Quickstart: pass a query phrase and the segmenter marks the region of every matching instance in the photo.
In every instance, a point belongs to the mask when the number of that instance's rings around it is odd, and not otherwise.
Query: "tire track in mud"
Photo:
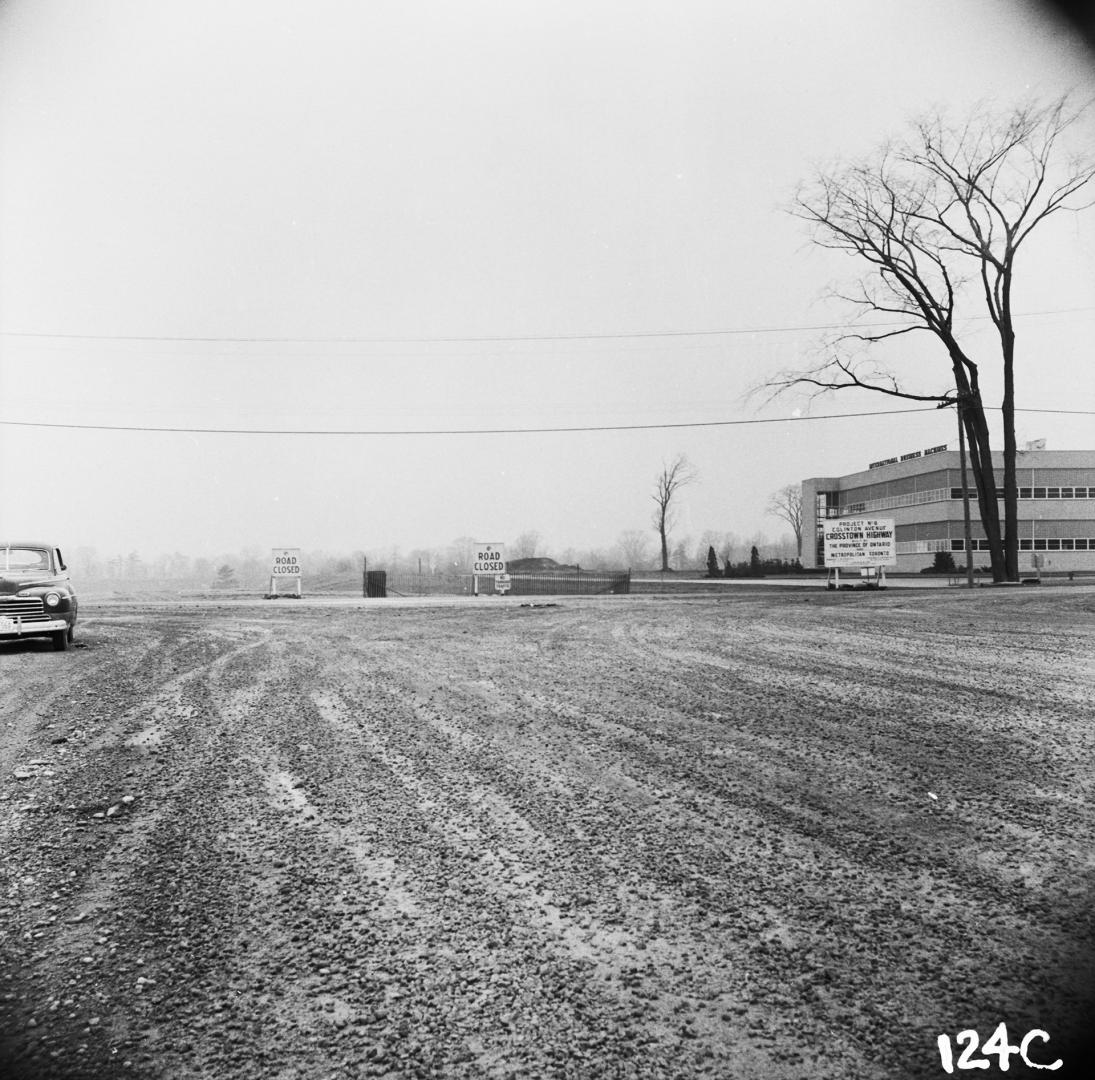
[[[629,857],[629,835],[618,835],[607,852],[599,838],[590,844],[590,834],[566,830],[551,840],[551,851],[543,852],[546,832],[536,830],[534,850],[526,855],[526,865],[566,866],[570,875],[580,870],[582,877],[570,882],[565,875],[552,881],[556,903],[581,912],[580,919],[560,918],[560,907],[548,906],[548,924],[580,954],[590,954],[592,941],[599,969],[618,968],[630,948],[646,974],[625,976],[648,1000],[645,1012],[648,1025],[659,1011],[648,1003],[663,999],[676,1004],[662,1009],[661,1023],[672,1022],[673,1009],[687,1008],[689,1025],[675,1024],[687,1040],[706,1028],[709,1046],[735,1047],[740,1068],[741,1048],[750,1044],[747,1023],[755,1023],[754,1008],[741,1002],[762,1000],[764,994],[746,986],[746,978],[735,973],[741,948],[734,940],[739,928],[729,924],[721,947],[712,939],[702,943],[722,960],[730,959],[725,972],[711,969],[698,981],[693,955],[702,950],[690,935],[675,940],[674,928],[695,918],[695,903],[674,889],[681,876],[676,872],[654,889],[644,889],[647,871]],[[426,791],[414,765],[373,743],[374,752],[396,767],[397,776],[404,781],[410,776],[415,794],[436,809],[435,785],[459,791],[463,773],[475,778],[469,798],[474,799],[480,782],[493,783],[505,798],[490,800],[496,811],[486,838],[477,824],[467,825],[467,814],[449,804],[443,817],[447,823],[458,822],[457,834],[494,843],[506,858],[529,841],[528,821],[518,816],[516,835],[506,827],[514,818],[513,807],[527,805],[528,775],[518,775],[518,786],[506,783],[488,761],[513,757],[478,726],[472,731],[453,715],[439,719],[436,710],[419,700],[410,702],[417,716],[461,747],[488,745],[487,760],[454,758],[444,743],[421,748],[420,756],[434,771],[438,762],[446,762],[447,777],[439,780],[433,770]],[[529,888],[521,890],[526,920],[543,924],[543,895]],[[615,787],[587,802],[604,826],[606,819],[604,803],[620,794]],[[470,691],[470,700],[480,707],[491,698],[478,678]],[[541,747],[517,756],[526,762],[555,762]],[[710,855],[724,865],[730,857],[721,844]],[[606,928],[624,925],[638,928],[629,936]],[[583,771],[573,789],[587,788],[591,779]],[[779,1065],[770,1060],[765,1067],[771,1075],[781,1074]],[[466,687],[448,688],[458,698]],[[647,797],[644,801],[657,809],[658,799]],[[419,725],[417,740],[429,737]],[[513,726],[505,717],[502,727],[508,732]],[[656,869],[653,881],[665,876]],[[406,697],[405,687],[394,698]],[[525,734],[536,725],[524,724]],[[548,827],[558,822],[549,815]],[[693,872],[692,878],[710,876]],[[478,712],[473,722],[485,719]]]
[[[1043,965],[1070,946],[1080,962],[1093,937],[1089,913],[1049,892],[1078,891],[1083,875],[1054,856],[1079,843],[1091,813],[1076,782],[1055,782],[1049,768],[1067,752],[1091,762],[1073,682],[1057,697],[1039,689],[1047,674],[1077,663],[1029,653],[1031,704],[1051,745],[1012,789],[952,794],[937,807],[892,800],[918,782],[934,748],[942,776],[963,777],[962,718],[926,713],[940,739],[903,740],[885,710],[910,710],[913,698],[861,663],[830,670],[817,690],[808,681],[811,641],[822,629],[795,621],[780,653],[777,617],[695,602],[517,611],[295,613],[243,620],[179,617],[140,645],[134,619],[103,634],[120,650],[97,678],[81,671],[70,701],[98,688],[70,721],[86,761],[63,762],[37,802],[54,810],[26,815],[10,836],[25,867],[31,841],[53,843],[57,866],[16,890],[39,907],[18,928],[43,935],[3,955],[54,954],[3,1015],[38,1019],[46,1054],[63,1047],[71,1076],[105,1077],[524,1076],[910,1077],[935,1075],[934,1031],[998,1020],[1046,1027],[1036,1001],[1067,1002],[1069,974]],[[77,824],[56,811],[79,797],[100,808],[123,780],[143,793],[131,811]],[[911,603],[912,614],[860,609],[833,633],[849,648],[870,649],[867,622],[923,619]],[[972,745],[991,753],[993,694],[984,694]],[[826,711],[854,707],[856,679],[875,704],[825,726]],[[1065,833],[1052,851],[1038,851],[1039,831],[1050,819]],[[1001,855],[1017,858],[1024,884],[1011,886]],[[48,890],[73,866],[78,877],[52,900]],[[96,881],[109,883],[77,924]]]
[[[422,770],[420,760],[412,760],[398,748],[399,725],[386,722],[382,733],[368,715],[356,719],[345,702],[314,694],[326,720],[347,733],[390,772],[393,783],[405,801],[402,811],[408,815],[422,814],[431,820],[430,832],[443,851],[443,862],[472,867],[477,895],[471,898],[470,920],[485,901],[507,925],[534,937],[541,970],[546,965],[542,957],[556,955],[582,973],[580,979],[589,998],[623,998],[601,1010],[628,1016],[636,1011],[633,974],[625,985],[619,981],[627,972],[629,959],[651,963],[658,950],[636,942],[628,931],[603,925],[585,909],[576,917],[574,899],[543,883],[543,873],[534,868],[564,863],[569,854],[535,830],[491,785],[472,762],[432,750],[423,758],[447,763],[444,771]],[[682,966],[683,961],[666,948],[659,962]],[[649,1029],[657,1011],[648,1005],[642,1012]],[[667,1010],[660,1023],[668,1031],[672,1019]],[[421,845],[413,855],[421,871]],[[583,1042],[593,1038],[590,1032],[576,1037]],[[444,733],[451,738],[454,728],[448,724]]]
[[[244,1029],[239,1026],[225,1028],[225,1017],[260,1017],[259,1026],[271,1031],[285,1024],[292,1031],[329,1030],[341,1038],[366,1036],[378,1068],[386,1069],[392,1051],[388,1045],[401,1044],[405,1060],[408,1048],[406,1025],[424,1018],[404,1016],[393,1029],[391,1019],[399,1011],[390,1001],[386,1009],[376,1010],[375,986],[414,985],[414,974],[404,964],[387,962],[399,970],[399,977],[380,971],[374,980],[367,964],[355,991],[347,961],[350,954],[358,966],[363,965],[358,941],[347,955],[345,934],[340,933],[324,939],[333,951],[342,950],[335,981],[348,978],[351,992],[341,998],[321,992],[300,972],[288,980],[289,990],[275,1001],[252,1001],[249,1008],[247,985],[254,979],[255,963],[218,970],[216,983],[233,988],[237,1000],[216,1002],[214,1019],[219,1036],[213,1044],[202,1036],[210,1017],[198,1006],[212,979],[210,958],[223,954],[239,956],[238,941],[229,941],[213,929],[222,923],[238,926],[242,909],[240,888],[212,893],[199,887],[182,898],[160,896],[142,930],[160,945],[149,969],[157,972],[154,991],[145,998],[158,1012],[169,1011],[176,1019],[175,1027],[190,1021],[196,1028],[186,1033],[191,1068],[196,1057],[201,1068],[240,1067],[229,1036],[223,1046],[220,1037]],[[385,921],[384,936],[389,945],[400,940],[402,927],[389,925],[393,863],[377,855],[360,856],[361,840],[338,827],[333,835],[324,824],[322,812],[298,789],[298,775],[283,769],[262,768],[266,760],[282,760],[293,733],[284,731],[286,710],[299,708],[301,702],[281,685],[271,684],[271,701],[262,702],[264,709],[277,712],[282,723],[275,744],[262,751],[264,732],[249,727],[247,744],[251,752],[243,761],[261,774],[265,792],[256,800],[245,799],[260,832],[269,825],[268,805],[303,820],[291,822],[279,845],[286,874],[291,877],[317,856],[315,835],[318,831],[335,848],[318,861],[321,866],[345,863],[339,856],[351,849],[358,871],[363,866],[380,898],[379,905],[369,902],[369,919]],[[233,826],[233,833],[210,833],[209,822],[232,809],[217,800],[217,787],[206,774],[201,791],[211,802],[211,812],[203,813],[192,806],[178,810],[184,819],[157,837],[157,864],[180,878],[239,880],[244,871],[233,844],[224,845],[225,838],[249,840],[245,826]],[[572,1047],[567,1053],[579,1059],[613,1043],[583,1019],[590,1007],[572,990],[587,981],[580,966],[555,965],[545,973],[543,957],[538,955],[536,986],[525,993],[555,1017],[542,1017],[536,1033],[543,1035],[543,1022],[550,1018],[558,1029],[558,1042]],[[484,1017],[480,992],[471,1002],[463,984],[455,999],[457,1011],[464,1019],[463,1047],[451,1064],[455,1069],[463,1060],[475,1075],[490,1074],[494,1062],[513,1057],[515,1048],[503,1040],[493,1047],[483,1041]],[[190,1075],[179,1051],[179,1035],[157,1024],[148,1024],[137,1041],[156,1041],[162,1048],[157,1056],[165,1075]],[[282,960],[272,960],[269,948],[261,950],[281,982],[295,971],[293,940],[274,934],[284,951]],[[481,898],[453,921],[452,911],[441,923],[447,940],[460,937],[459,924],[482,919]],[[330,1039],[320,1039],[312,1056],[298,1054],[293,1067],[317,1067],[336,1047]],[[482,941],[462,944],[446,950],[465,963],[473,945],[479,948],[468,983],[478,982],[473,969],[487,963]],[[294,904],[285,918],[311,922],[332,916],[329,906],[303,915],[299,906]],[[310,899],[328,892],[333,885],[326,875],[318,879],[304,876],[299,881],[310,888]],[[636,1032],[626,1033],[626,1041],[616,1047],[612,1057],[628,1058]],[[663,1060],[661,1070],[653,1064],[656,1055],[647,1055],[649,1061],[634,1074],[656,1075],[669,1064]],[[199,756],[188,768],[216,773],[216,762]],[[545,979],[568,992],[544,996],[542,986]],[[422,928],[417,926],[406,940],[419,942],[415,948],[421,953]],[[513,961],[500,965],[494,957],[494,975],[515,969]],[[318,744],[322,742],[314,725],[299,729]],[[308,853],[298,851],[299,833],[308,832]],[[215,727],[225,737],[223,709]],[[416,905],[396,904],[402,917]],[[339,882],[354,881],[353,873],[340,873]],[[188,987],[186,992],[162,990],[168,985]],[[431,1069],[438,1062],[423,1059],[418,1066]],[[149,898],[138,893],[133,897],[138,907]],[[313,750],[312,744],[297,742],[297,750]],[[248,783],[235,784],[237,800]],[[187,938],[177,941],[181,927],[187,927]],[[253,883],[250,892],[271,892]],[[193,907],[200,899],[202,923]],[[329,977],[336,968],[325,967],[320,973]],[[322,1025],[327,1010],[331,1013],[329,1026]],[[243,692],[236,690],[232,697],[238,701]],[[496,954],[501,946],[496,944],[488,953]],[[152,1064],[142,1056],[144,1068]]]
[[[340,737],[350,736],[355,751],[364,748],[383,770],[383,790],[367,806],[368,829],[347,825],[348,811],[331,791],[316,792],[316,803],[303,794],[298,776],[307,770],[302,760],[291,780],[288,773],[274,774],[274,785],[292,792],[287,801],[310,819],[309,828],[329,850],[320,862],[352,863],[381,893],[369,914],[384,925],[383,937],[395,950],[395,961],[389,956],[388,967],[398,970],[373,972],[367,959],[356,955],[364,980],[376,975],[385,983],[419,984],[447,1015],[452,1015],[456,1052],[449,1068],[466,1061],[475,1074],[492,1074],[492,1062],[505,1050],[512,1059],[517,1031],[493,1031],[498,1019],[485,1012],[476,969],[488,968],[492,974],[523,987],[524,998],[537,1001],[540,1026],[549,1021],[567,1031],[578,1049],[605,1041],[581,1019],[581,1009],[565,995],[557,1000],[543,997],[538,989],[545,977],[558,977],[558,971],[547,971],[537,948],[538,964],[532,969],[508,939],[518,933],[522,941],[528,937],[526,927],[516,927],[492,906],[488,923],[499,938],[488,950],[479,936],[462,928],[484,923],[484,897],[454,891],[450,871],[432,865],[431,854],[442,854],[440,861],[451,869],[453,860],[482,862],[488,849],[475,843],[477,825],[469,819],[459,824],[468,832],[454,848],[452,829],[446,826],[442,852],[423,850],[427,824],[415,820],[416,798],[432,819],[435,809],[430,792],[403,756],[375,736],[364,738],[321,696],[319,713]],[[396,837],[378,834],[377,818],[382,826],[390,814],[399,814],[403,833],[414,835],[413,849],[409,853]],[[340,1019],[360,1021],[352,995],[339,1001]],[[409,970],[406,956],[433,958],[425,970]],[[321,727],[310,721],[306,727],[315,743],[327,744]],[[385,1043],[394,1037],[389,1025],[378,1033],[385,1060],[390,1052]],[[414,1043],[403,1032],[403,1055],[413,1057]],[[353,755],[350,746],[324,746],[348,758]],[[396,1030],[415,1019],[406,1016],[397,1022]],[[414,868],[399,869],[410,854]],[[576,982],[581,971],[571,971],[567,981]],[[417,1065],[434,1067],[439,1063],[420,1060]],[[386,1016],[399,1012],[390,1001]],[[475,879],[486,886],[487,880],[480,872]],[[340,876],[343,882],[355,880],[352,874]],[[486,867],[488,876],[498,867]]]
[[[1009,903],[1002,914],[996,913],[1002,895],[998,867],[991,873],[979,873],[980,867],[949,868],[947,859],[925,860],[917,856],[914,845],[927,838],[933,840],[937,857],[947,834],[953,836],[962,829],[961,823],[948,822],[946,815],[926,813],[921,802],[915,835],[897,850],[891,844],[877,850],[862,868],[872,873],[886,872],[891,879],[888,889],[901,887],[899,863],[910,861],[922,871],[927,863],[935,877],[935,892],[939,895],[976,888],[980,895],[976,908],[963,920],[971,928],[964,934],[960,929],[937,936],[944,952],[984,933],[988,924],[998,927],[990,936],[1005,942],[1013,935],[1008,931],[1026,921],[1028,909],[1025,897],[1005,888]],[[889,936],[904,945],[914,944],[923,931],[923,913],[919,911],[904,913],[899,919],[890,909],[894,906],[880,903],[876,913],[862,896],[852,895],[864,918],[855,925],[868,948],[882,926]],[[754,796],[749,800],[752,806],[761,810],[770,823],[785,832],[789,824],[792,835],[801,835],[806,843],[813,844],[820,834],[816,815],[807,818],[790,814],[772,799],[759,799]],[[928,981],[943,974],[945,983],[960,985],[964,972],[966,986],[980,987],[979,967],[986,961],[1007,967],[1005,955],[993,955],[962,958],[956,966],[961,969],[948,978],[944,968],[932,964],[927,970]],[[836,853],[842,844],[848,856],[848,832],[865,837],[878,830],[874,824],[860,829],[846,811],[838,816],[840,832],[833,832],[830,846]],[[878,990],[884,987],[886,966],[902,962],[904,955],[900,946],[895,953],[879,958]],[[647,670],[660,682],[664,669],[660,655],[644,657]],[[776,854],[780,857],[792,859],[795,865],[810,865],[801,852],[789,851],[785,842]],[[1061,953],[1062,941],[1048,936],[1043,939],[1048,947],[1039,954],[1043,957]],[[696,672],[685,667],[677,672],[680,682],[685,683],[695,679]],[[923,997],[918,995],[906,1003],[914,1014],[923,1007]],[[891,1026],[900,1026],[901,1012],[895,1009],[890,1016]],[[855,858],[858,863],[871,852],[859,848],[857,842]],[[697,780],[697,771],[694,765],[689,773],[684,773],[694,786]],[[1040,981],[1038,970],[1030,970],[1031,985]],[[832,806],[822,803],[821,812],[832,817]],[[577,710],[557,709],[555,715],[573,714]],[[1019,1011],[1013,999],[1011,1012]],[[877,761],[876,748],[872,746],[871,753]],[[758,764],[770,764],[760,760],[763,755],[757,755]],[[679,654],[672,659],[680,661],[685,654]],[[687,728],[678,725],[678,734]],[[720,794],[716,783],[712,790]],[[861,806],[862,796],[855,801]],[[854,995],[849,1004],[855,1006]],[[954,1005],[957,1012],[961,1001]]]
[[[30,1076],[62,1068],[61,1076],[107,1077],[122,1069],[131,1032],[130,1022],[106,1023],[111,1002],[132,997],[155,985],[151,956],[122,957],[120,939],[130,933],[140,906],[134,904],[134,885],[156,863],[158,836],[181,802],[189,798],[185,771],[173,767],[193,749],[193,722],[200,719],[204,701],[194,693],[211,671],[244,661],[255,645],[250,639],[225,653],[224,644],[240,638],[220,627],[212,635],[200,630],[175,638],[170,627],[142,633],[139,639],[117,634],[113,626],[103,637],[119,646],[89,690],[69,692],[79,704],[59,715],[68,756],[47,805],[42,807],[53,838],[38,842],[39,853],[49,853],[34,882],[38,897],[28,902],[41,907],[49,889],[50,930],[34,943],[42,946],[24,959],[36,983],[66,988],[49,998],[41,1035],[37,1037],[37,1019],[31,1018],[38,1054],[20,1065]]]
[[[1010,885],[1003,860],[994,853],[983,853],[984,837],[980,824],[986,805],[999,806],[1001,784],[1013,789],[1019,772],[1008,758],[1016,747],[1026,750],[1033,742],[1026,715],[998,718],[995,712],[981,712],[972,718],[980,723],[980,732],[969,736],[962,727],[963,714],[948,713],[948,702],[940,702],[934,716],[910,708],[917,698],[893,693],[890,685],[879,686],[897,716],[915,715],[918,724],[929,723],[936,740],[920,739],[925,752],[934,754],[932,765],[944,765],[944,772],[953,770],[955,760],[963,765],[969,756],[971,770],[952,775],[957,798],[952,795],[937,807],[922,802],[915,817],[906,811],[903,816],[909,828],[909,839],[895,848],[892,838],[866,865],[876,876],[882,875],[888,892],[904,889],[907,866],[931,876],[934,898],[963,894],[968,902],[957,911],[950,905],[951,924],[942,933],[929,913],[940,908],[938,901],[930,905],[920,921],[929,934],[928,943],[944,956],[949,948],[956,958],[950,969],[937,967],[941,983],[948,989],[965,985],[965,992],[953,1002],[952,1012],[969,1012],[969,987],[981,992],[984,967],[1008,972],[1011,994],[999,996],[999,1013],[1032,1015],[1028,988],[1047,986],[1046,969],[1070,970],[1069,942],[1073,925],[1090,926],[1090,916],[1066,900],[1055,914],[1057,923],[1053,930],[1031,925],[1032,916],[1045,911],[1033,906],[1023,887],[1017,890]],[[1081,684],[1073,682],[1067,695],[1047,693],[1039,679],[1049,669],[1075,670],[1075,661],[1067,656],[1062,666],[1057,657],[1035,656],[1030,680],[1023,686],[999,690],[999,670],[992,671],[999,653],[991,638],[982,635],[978,640],[980,670],[973,668],[970,696],[977,694],[983,711],[985,698],[1027,702],[1050,698],[1058,710],[1063,702],[1078,704],[1084,700]],[[696,676],[708,667],[706,654],[677,649],[674,658],[679,664],[675,671],[659,670],[659,678],[666,674],[679,688],[684,715],[688,715],[689,686],[701,681]],[[782,801],[798,805],[798,815],[790,815],[771,799],[757,800],[767,818],[787,824],[792,835],[819,836],[818,830],[801,816],[804,801],[790,790]],[[828,799],[820,807],[844,834],[845,839],[856,838],[847,854],[859,862],[867,852],[860,845],[859,836],[894,830],[879,830],[875,822],[862,829]],[[880,672],[875,672],[862,663],[837,669],[850,686],[855,684],[861,698],[865,682],[869,694],[872,681],[879,682],[882,671],[902,670],[906,664],[885,663],[885,650],[880,650]],[[880,746],[873,735],[862,756],[865,765],[872,762],[876,770],[889,757],[904,759],[911,739]],[[650,648],[650,641],[630,628],[617,634],[626,638],[641,663],[643,649],[651,648],[645,659],[647,667],[656,669],[665,653],[675,651],[661,646]],[[1043,854],[1034,842],[1034,857],[1019,864],[1020,887],[1034,880],[1038,864],[1048,865],[1063,855],[1061,847],[1047,848]],[[847,739],[852,729],[845,720],[845,731],[833,730],[833,746],[840,751],[834,763],[844,766],[845,779],[858,775],[847,764],[855,760],[856,743]],[[1061,718],[1047,751],[1075,741],[1076,723],[1084,710],[1060,711]],[[924,655],[914,661],[932,689],[932,667],[946,661],[932,653],[931,633],[927,644],[917,643]],[[925,953],[923,934],[913,921],[914,934],[899,929],[890,918],[881,923],[887,938],[910,938]],[[1022,967],[1017,970],[1007,957],[1017,938],[1037,940],[1037,947],[1028,946]],[[989,944],[972,957],[961,947],[963,940],[988,940]],[[1044,816],[1026,838],[1032,842],[1047,830]],[[848,803],[858,811],[863,808],[862,795],[850,790]],[[779,739],[784,748],[796,746],[790,732],[780,730]],[[801,686],[803,704],[810,703],[812,688],[809,684]],[[782,674],[785,657],[783,651],[771,657]],[[705,787],[700,770],[691,770],[691,782]],[[1048,766],[1054,754],[1034,755],[1044,758],[1046,778],[1053,775]],[[814,735],[810,738],[821,752],[815,760],[825,760],[824,749]],[[909,1015],[918,1014],[923,1002],[913,1000]],[[899,951],[888,959],[899,967],[904,959]],[[937,791],[945,790],[938,776],[929,783]],[[956,853],[946,850],[948,841],[963,845]],[[1066,830],[1075,838],[1080,819],[1074,818],[1072,829]],[[1035,725],[1039,735],[1047,734],[1044,722]],[[861,911],[864,907],[863,896],[852,897]],[[1032,660],[1029,650],[1019,650],[1025,662]],[[815,771],[804,758],[805,776]],[[758,638],[754,627],[749,628],[752,641]],[[893,792],[893,783],[885,785],[887,796]],[[774,695],[769,702],[777,705],[781,697]],[[842,634],[842,644],[855,646]],[[807,716],[808,722],[817,723],[817,716]],[[967,793],[971,786],[977,794],[971,798]],[[1090,739],[1086,742],[1090,762]],[[770,756],[766,748],[760,758]],[[937,996],[945,1003],[946,994]],[[1084,628],[1090,638],[1090,625]],[[860,679],[854,679],[858,667]]]

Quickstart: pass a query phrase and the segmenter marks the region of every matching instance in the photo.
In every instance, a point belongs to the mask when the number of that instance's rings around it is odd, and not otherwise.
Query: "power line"
[[[164,433],[297,436],[438,436],[579,433],[760,425],[935,412],[938,406],[924,408],[887,410],[850,413],[733,420],[676,422],[643,424],[463,429],[251,429],[59,423],[30,421],[0,420],[0,426],[149,433]],[[1095,415],[1095,411],[1021,408],[1015,412],[1067,415]]]
[[[224,344],[478,344],[517,342],[543,342],[725,336],[732,336],[881,328],[907,325],[906,322],[891,321],[865,324],[827,324],[715,329],[644,331],[558,335],[476,336],[458,337],[358,337],[348,336],[314,337],[128,335],[33,332],[29,331],[0,331],[0,336],[12,338]],[[1093,306],[1019,313],[1014,313],[1013,318],[1039,317],[1093,311]],[[989,315],[966,316],[971,320],[987,320]]]

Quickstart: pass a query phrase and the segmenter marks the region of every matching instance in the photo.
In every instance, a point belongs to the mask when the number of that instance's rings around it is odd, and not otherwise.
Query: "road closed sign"
[[[823,523],[824,563],[828,567],[896,565],[895,523],[893,519],[849,519],[827,519]]]
[[[271,576],[278,579],[293,578],[301,578],[300,548],[273,548],[272,553]]]
[[[504,545],[498,544],[478,544],[475,550],[473,564],[473,574],[478,575],[496,575],[504,573],[506,569],[505,562]]]

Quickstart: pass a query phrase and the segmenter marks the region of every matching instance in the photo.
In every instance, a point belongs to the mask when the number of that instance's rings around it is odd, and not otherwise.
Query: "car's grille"
[[[42,599],[38,597],[29,597],[27,598],[0,598],[0,617],[21,618],[24,622],[33,621],[47,621]]]

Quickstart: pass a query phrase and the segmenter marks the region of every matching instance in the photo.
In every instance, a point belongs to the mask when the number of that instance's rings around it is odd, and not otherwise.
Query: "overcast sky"
[[[610,546],[623,529],[649,529],[653,481],[663,462],[685,452],[700,476],[684,494],[675,540],[710,529],[778,536],[787,528],[764,512],[770,493],[791,481],[852,471],[880,458],[956,440],[950,412],[791,421],[797,409],[812,417],[913,407],[868,393],[766,404],[745,395],[768,375],[809,362],[822,327],[848,316],[824,291],[857,273],[854,262],[810,249],[803,226],[782,209],[816,164],[867,153],[936,104],[964,115],[980,101],[1095,94],[1095,68],[1080,41],[1034,6],[1009,0],[730,2],[247,0],[2,0],[0,21],[0,534],[115,552],[214,554],[271,545],[338,550],[442,546],[460,535],[505,541],[537,529],[547,552]],[[1042,410],[1095,408],[1095,210],[1052,220],[1032,242],[1016,284],[1019,406]],[[1019,439],[1045,437],[1051,450],[1095,448],[1092,416],[1020,413]],[[927,339],[917,343],[928,387],[945,389],[948,365]],[[294,434],[90,430],[62,425],[290,431]],[[989,367],[994,343],[984,323],[969,322],[971,351]],[[451,434],[468,430],[667,425],[584,432]]]

